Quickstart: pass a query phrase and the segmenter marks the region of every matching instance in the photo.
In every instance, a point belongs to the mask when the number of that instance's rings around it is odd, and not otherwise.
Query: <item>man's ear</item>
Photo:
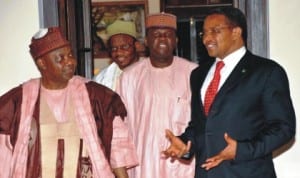
[[[234,27],[233,30],[233,32],[235,39],[240,38],[242,35],[242,29],[239,27]]]
[[[41,58],[37,58],[36,60],[36,64],[39,69],[41,70],[45,70],[46,68],[46,66],[44,60]]]

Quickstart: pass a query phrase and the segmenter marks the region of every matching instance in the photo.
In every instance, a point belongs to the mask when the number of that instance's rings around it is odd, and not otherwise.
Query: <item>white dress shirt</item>
[[[203,103],[204,103],[204,99],[207,88],[213,78],[215,69],[216,67],[216,63],[221,60],[223,60],[224,64],[225,64],[221,71],[220,70],[221,77],[218,89],[219,90],[226,80],[237,64],[245,54],[246,53],[246,49],[244,46],[240,48],[227,56],[223,59],[216,58],[216,60],[214,64],[211,67],[206,77],[201,89],[201,98]]]

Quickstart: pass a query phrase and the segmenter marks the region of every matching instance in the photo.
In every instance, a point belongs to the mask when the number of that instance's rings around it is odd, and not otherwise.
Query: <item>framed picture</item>
[[[94,58],[100,58],[108,56],[107,49],[107,44],[108,36],[106,32],[106,28],[116,20],[132,21],[136,24],[137,40],[143,44],[144,39],[145,35],[145,18],[148,13],[148,4],[144,1],[121,1],[117,2],[115,1],[113,2],[92,2],[91,12],[93,44],[94,50]]]

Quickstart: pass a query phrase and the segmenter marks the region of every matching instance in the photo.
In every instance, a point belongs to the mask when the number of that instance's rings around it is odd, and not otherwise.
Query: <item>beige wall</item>
[[[300,52],[300,47],[299,43],[300,37],[299,28],[300,30],[300,20],[298,19],[299,15],[298,13],[300,5],[300,0],[290,0],[286,1],[278,0],[269,0],[270,26],[270,55],[273,59],[281,64],[286,70],[289,78],[290,84],[291,94],[296,112],[296,116],[300,117],[300,81],[299,77],[300,71],[300,59],[297,52]],[[292,148],[287,151],[283,154],[275,158],[275,164],[278,176],[278,178],[300,178],[300,171],[299,167],[300,159],[300,145],[299,141],[300,131],[299,126],[296,133],[298,138]]]
[[[37,31],[39,22],[38,15],[38,0],[21,1],[19,0],[0,0],[0,21],[1,25],[0,32],[1,45],[0,52],[1,56],[0,57],[0,95],[9,89],[30,78],[40,76],[28,52],[29,49],[28,46],[31,36]]]
[[[0,53],[0,95],[17,85],[30,78],[40,76],[28,52],[28,46],[31,36],[38,30],[38,0],[29,0],[25,1],[15,0],[0,0],[0,20],[1,24],[0,33],[1,44]],[[298,20],[298,7],[300,7],[300,1],[296,0],[289,0],[288,3],[281,0],[269,0],[270,22],[270,56],[286,68],[290,81],[291,93],[294,103],[297,116],[299,116],[300,98],[300,86],[299,75],[300,61],[297,53],[300,49],[298,42],[300,38],[300,33],[298,32],[300,28],[300,20]],[[299,166],[300,158],[300,146],[297,140],[292,148],[283,154],[275,158],[275,165],[277,170],[278,178],[299,178],[300,174]],[[154,13],[159,12],[159,0],[149,0],[149,12]],[[297,127],[297,137],[299,137],[300,131]]]

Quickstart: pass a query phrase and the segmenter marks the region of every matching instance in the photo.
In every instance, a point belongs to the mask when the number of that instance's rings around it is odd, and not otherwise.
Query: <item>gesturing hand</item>
[[[231,160],[235,158],[237,146],[237,141],[233,139],[226,133],[225,132],[224,137],[225,141],[227,142],[227,146],[218,154],[214,156],[207,159],[205,163],[201,165],[201,167],[207,170],[208,170],[219,165],[222,161],[227,160]]]
[[[183,156],[184,154],[188,153],[191,147],[191,143],[192,142],[188,141],[187,145],[179,138],[175,136],[174,135],[170,130],[166,129],[166,136],[169,140],[171,144],[165,151],[162,152],[168,157],[172,157],[172,158],[176,157],[179,158]]]

